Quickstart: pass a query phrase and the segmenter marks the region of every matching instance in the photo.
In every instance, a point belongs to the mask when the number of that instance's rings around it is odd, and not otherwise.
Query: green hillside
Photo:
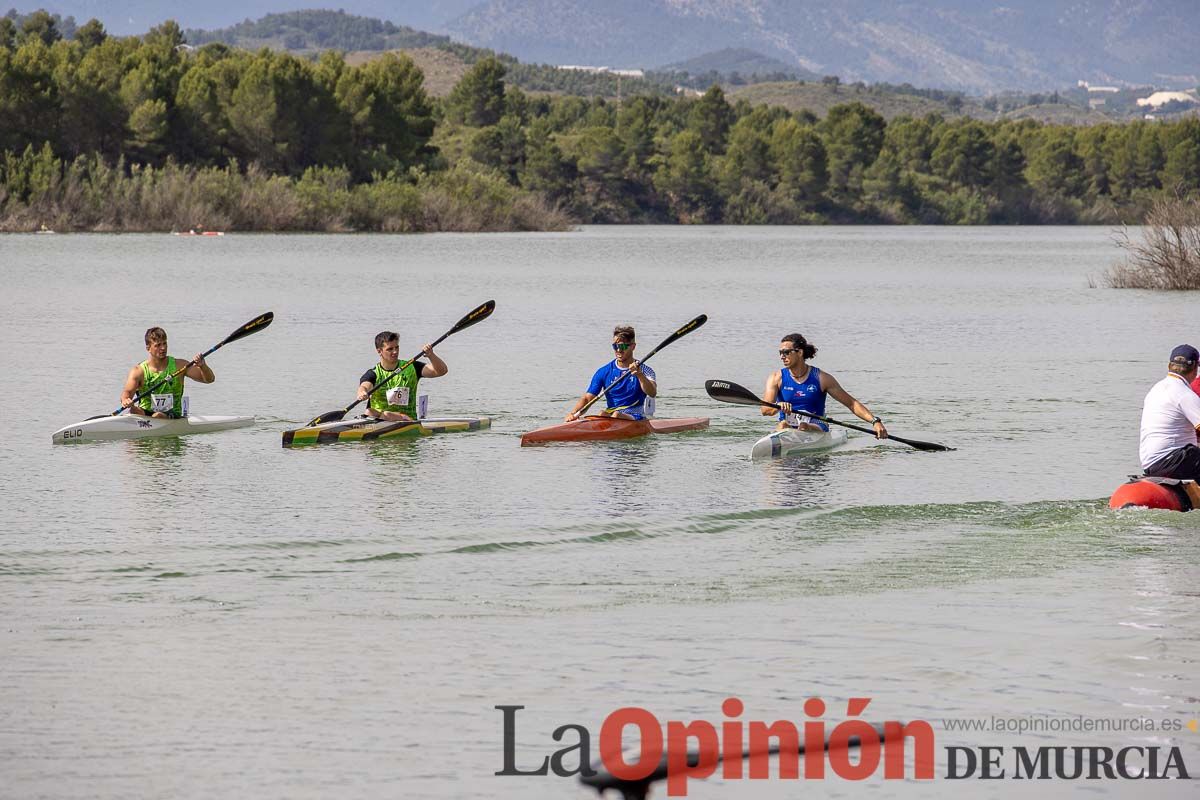
[[[1037,104],[1019,108],[1006,112],[1002,118],[1015,120],[1030,119],[1046,124],[1078,126],[1083,125],[1093,125],[1113,122],[1113,118],[1097,111],[1064,104]]]
[[[433,97],[445,97],[466,73],[470,68],[470,64],[454,53],[437,47],[420,47],[411,49],[403,48],[384,52],[389,52],[409,57],[423,73],[425,90]],[[347,64],[357,67],[384,56],[384,53],[376,50],[350,51],[345,58]]]
[[[343,11],[309,10],[268,15],[256,21],[248,20],[230,27],[216,30],[189,30],[184,33],[189,44],[196,45],[218,42],[234,47],[255,51],[263,47],[312,56],[327,49],[351,53],[353,63],[361,64],[386,52],[401,52],[412,58],[431,78],[430,93],[443,96],[469,67],[487,57],[495,57],[506,65],[508,81],[526,91],[571,94],[590,97],[615,97],[619,94],[667,94],[672,90],[665,85],[628,77],[619,79],[611,74],[559,69],[551,65],[522,63],[511,56],[454,42],[448,36],[436,35],[376,19],[347,14]]]
[[[450,44],[450,37],[431,34],[377,19],[347,14],[343,11],[308,10],[267,15],[256,21],[247,20],[236,25],[216,30],[186,29],[185,36],[189,44],[198,45],[215,42],[252,50],[267,47],[278,50],[301,51],[318,51],[332,49],[347,51],[362,50],[378,51],[436,46]]]
[[[808,111],[823,118],[831,107],[856,101],[868,106],[888,120],[901,116],[919,117],[932,113],[947,117],[968,116],[989,121],[997,115],[981,107],[976,100],[951,93],[934,93],[946,95],[946,99],[936,99],[916,94],[908,94],[886,85],[879,86],[849,85],[801,81],[756,84],[730,88],[729,95],[733,101],[745,100],[752,105],[762,104],[783,107],[793,111]]]
[[[818,80],[820,76],[802,68],[745,48],[726,48],[683,61],[670,64],[650,72],[649,77],[654,81],[701,90],[705,90],[712,85],[735,86],[758,83],[803,80]]]

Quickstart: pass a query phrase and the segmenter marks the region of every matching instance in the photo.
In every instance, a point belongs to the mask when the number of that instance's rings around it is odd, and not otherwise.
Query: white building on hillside
[[[644,77],[644,71],[640,69],[614,69],[607,66],[567,65],[558,65],[557,69],[576,71],[581,71],[591,73],[598,73],[611,74],[620,77],[629,77],[640,78]]]
[[[1176,101],[1188,104],[1198,104],[1200,101],[1194,92],[1164,91],[1158,91],[1145,98],[1139,98],[1136,102],[1138,106],[1143,107],[1157,108],[1170,102]]]

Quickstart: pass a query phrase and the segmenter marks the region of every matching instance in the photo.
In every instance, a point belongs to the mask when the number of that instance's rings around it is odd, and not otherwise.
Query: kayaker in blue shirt
[[[606,408],[601,414],[619,419],[638,420],[652,416],[652,408],[647,408],[647,399],[657,397],[656,375],[651,368],[640,364],[634,357],[636,346],[634,327],[617,325],[613,332],[612,347],[616,355],[614,359],[598,369],[595,373],[588,388],[565,418],[567,422],[579,419],[579,411],[601,392],[604,387],[612,385],[605,395]]]
[[[887,438],[887,430],[880,418],[873,415],[867,407],[844,390],[833,376],[807,363],[817,352],[817,348],[809,343],[802,334],[792,333],[782,338],[778,352],[782,363],[782,369],[768,376],[763,395],[764,400],[781,406],[782,410],[767,406],[760,406],[763,416],[777,414],[779,420],[778,429],[791,427],[803,430],[829,430],[826,424],[794,412],[804,412],[825,417],[825,402],[827,394],[840,402],[859,418],[872,423],[877,439]]]

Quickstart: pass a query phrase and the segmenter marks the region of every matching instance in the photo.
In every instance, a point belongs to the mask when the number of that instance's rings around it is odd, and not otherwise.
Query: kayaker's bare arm
[[[123,408],[127,408],[132,405],[133,397],[137,394],[141,387],[142,377],[142,371],[140,365],[135,365],[127,375],[127,379],[123,387],[121,396],[120,403]]]
[[[876,421],[875,415],[862,403],[856,399],[843,389],[835,378],[828,373],[821,372],[821,388],[829,395],[845,406],[859,418],[873,424],[876,437],[882,439],[887,437],[887,431],[882,420]]]
[[[781,381],[779,372],[773,372],[768,376],[763,393],[763,399],[768,402],[776,403]],[[776,414],[779,409],[768,406],[760,406],[760,413],[765,416],[770,416]],[[780,406],[786,406],[790,412],[790,404],[785,404],[781,403]]]
[[[423,346],[422,352],[429,361],[422,367],[421,377],[426,378],[434,378],[443,376],[448,373],[448,366],[434,351],[431,344],[428,343]]]
[[[573,407],[571,411],[564,417],[564,421],[569,422],[579,418],[578,414],[581,409],[595,397],[592,393],[585,392]]]
[[[360,402],[366,400],[374,388],[374,384],[372,382],[364,381],[359,384],[358,394],[356,399]]]
[[[190,363],[185,373],[186,377],[200,383],[208,384],[215,381],[215,375],[204,359],[202,354],[197,354]]]

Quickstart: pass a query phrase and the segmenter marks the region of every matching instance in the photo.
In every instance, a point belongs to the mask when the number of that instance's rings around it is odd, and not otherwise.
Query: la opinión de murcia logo
[[[872,699],[850,698],[845,709],[848,718],[831,727],[823,718],[827,705],[819,698],[809,698],[802,707],[808,719],[799,724],[785,719],[771,722],[742,719],[745,704],[734,696],[722,702],[722,720],[662,721],[647,708],[620,707],[604,718],[599,735],[599,762],[592,761],[592,733],[582,724],[562,724],[551,733],[554,740],[565,745],[540,759],[541,763],[518,765],[516,753],[517,713],[524,705],[496,705],[503,719],[503,767],[495,776],[578,776],[581,781],[598,789],[617,788],[631,796],[643,796],[652,781],[666,780],[668,797],[687,796],[689,781],[719,774],[724,779],[822,780],[829,775],[854,782],[881,775],[886,780],[935,780],[936,733],[925,720],[873,724],[860,718]],[[1098,746],[978,747],[946,746],[946,780],[979,779],[1077,780],[1190,778],[1179,747],[1137,746],[1118,748]]]
[[[947,779],[969,779],[996,780],[1008,778],[1019,780],[1096,780],[1107,779],[1140,780],[1191,779],[1179,748],[1129,746],[1121,748],[1102,746],[1041,746],[1034,748],[1019,746],[1011,748],[1011,760],[1004,766],[1006,751],[1004,747],[986,746],[975,748],[950,746],[945,748],[947,755]]]
[[[876,774],[882,768],[885,779],[933,779],[935,738],[932,727],[926,721],[870,723],[862,719],[846,719],[827,731],[824,700],[812,697],[804,703],[805,714],[812,718],[799,725],[791,721],[741,721],[745,705],[736,697],[727,698],[720,707],[725,718],[718,725],[705,720],[661,722],[651,711],[638,707],[622,707],[609,714],[602,724],[599,739],[600,767],[592,766],[590,730],[579,724],[567,724],[554,729],[553,740],[572,743],[547,756],[536,767],[523,769],[516,764],[515,746],[517,705],[496,705],[503,715],[504,741],[504,767],[496,776],[577,775],[587,783],[607,772],[618,783],[651,781],[659,771],[666,778],[668,796],[686,796],[688,781],[713,776],[720,766],[723,779],[771,779],[771,756],[775,754],[778,766],[774,778],[799,780],[802,757],[804,779],[824,779],[827,767],[834,775],[849,780],[863,780]],[[846,715],[859,716],[867,708],[870,698],[850,698]],[[636,730],[638,745],[630,751],[626,744],[629,729]],[[905,748],[912,742],[912,770],[906,769]]]

